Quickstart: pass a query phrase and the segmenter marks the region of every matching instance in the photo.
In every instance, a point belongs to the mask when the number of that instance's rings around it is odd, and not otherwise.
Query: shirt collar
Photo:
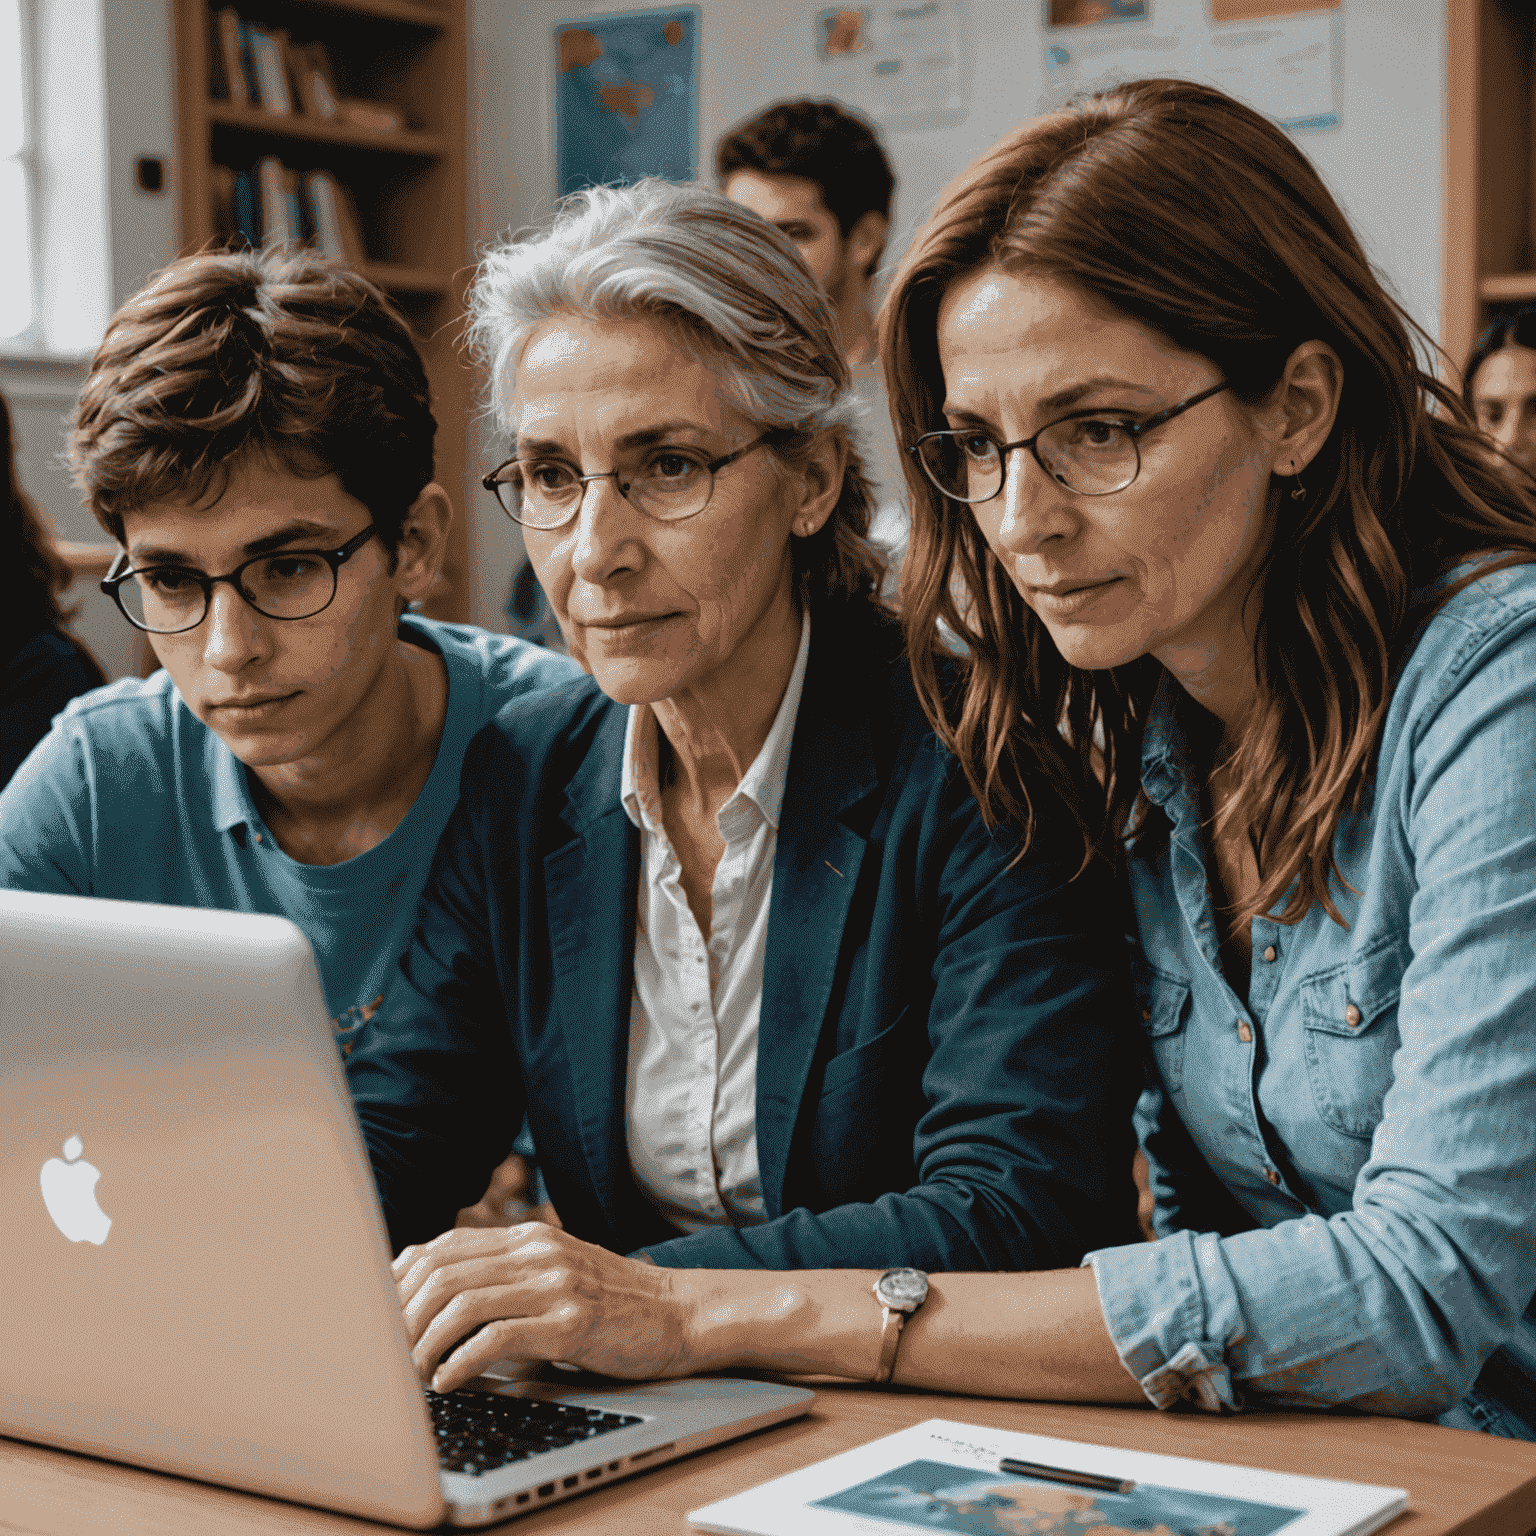
[[[1192,778],[1192,758],[1186,723],[1181,708],[1187,700],[1187,694],[1168,671],[1164,670],[1154,694],[1142,738],[1141,779],[1143,790],[1152,802],[1164,807],[1181,786],[1188,786]]]
[[[227,832],[238,826],[259,824],[259,817],[251,797],[244,765],[214,732],[206,729],[205,764],[211,786],[211,807],[214,826],[219,832]]]
[[[802,630],[795,664],[766,740],[718,817],[723,823],[741,800],[750,800],[777,833],[795,727],[810,651],[810,618],[808,610],[802,615]],[[658,729],[651,704],[629,706],[621,770],[621,804],[634,826],[656,832],[661,824],[657,777]]]

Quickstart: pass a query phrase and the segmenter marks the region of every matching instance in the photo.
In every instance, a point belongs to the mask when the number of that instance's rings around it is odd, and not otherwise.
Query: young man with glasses
[[[276,914],[295,920],[313,944],[340,1049],[350,1053],[406,944],[436,843],[457,798],[462,757],[472,737],[510,698],[579,675],[574,663],[525,642],[407,612],[436,582],[453,510],[432,476],[434,425],[425,373],[405,321],[372,283],[300,251],[202,254],[174,264],[114,316],[81,395],[70,439],[70,460],[87,505],[124,550],[103,583],[128,621],[145,633],[164,670],[91,693],[64,711],[0,797],[0,886]]]

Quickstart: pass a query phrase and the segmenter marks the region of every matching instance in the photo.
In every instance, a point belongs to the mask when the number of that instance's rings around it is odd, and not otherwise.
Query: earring
[[[1300,479],[1300,471],[1295,468],[1293,463],[1292,470],[1296,480],[1295,488],[1290,492],[1290,499],[1296,501],[1305,500],[1307,492]]]

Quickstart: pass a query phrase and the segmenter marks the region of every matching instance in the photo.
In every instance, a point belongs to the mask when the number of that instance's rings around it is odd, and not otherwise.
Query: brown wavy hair
[[[1262,883],[1237,920],[1270,912],[1295,885],[1280,921],[1295,923],[1318,901],[1335,920],[1333,842],[1342,814],[1362,806],[1397,664],[1423,621],[1465,581],[1415,601],[1424,585],[1472,555],[1498,552],[1500,565],[1536,559],[1536,502],[1498,472],[1458,396],[1423,368],[1415,344],[1434,348],[1376,276],[1342,212],[1305,156],[1277,126],[1219,91],[1183,81],[1135,81],[1028,124],[999,142],[951,184],[899,267],[879,321],[893,416],[903,445],[940,426],[944,386],[936,336],[939,303],[954,281],[987,265],[1064,282],[1218,366],[1238,399],[1252,406],[1274,390],[1295,347],[1320,338],[1342,358],[1345,384],[1331,436],[1308,468],[1306,502],[1282,501],[1254,590],[1261,604],[1254,640],[1258,695],[1233,763],[1239,789],[1220,819],[1248,828]],[[1113,669],[1084,671],[1068,665],[987,546],[972,515],[931,486],[906,456],[913,531],[901,587],[915,681],[936,731],[957,756],[988,819],[1033,823],[1022,768],[1034,764],[1063,795],[1081,824],[1086,854],[1118,859],[1125,845],[1161,824],[1139,794],[1141,735],[1163,667],[1149,655]],[[942,618],[970,648],[946,697],[931,641]]]
[[[345,491],[370,509],[385,548],[397,549],[405,514],[433,475],[434,421],[426,373],[406,320],[376,284],[309,251],[283,246],[256,250],[200,253],[174,262],[120,308],[110,321],[77,405],[67,448],[76,483],[97,521],[121,543],[124,513],[155,500],[193,504],[222,495],[231,467],[253,452],[306,479],[337,473]]]

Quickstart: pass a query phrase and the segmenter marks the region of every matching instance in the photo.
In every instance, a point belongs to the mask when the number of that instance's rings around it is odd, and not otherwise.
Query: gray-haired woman
[[[788,238],[747,211],[701,189],[646,183],[568,199],[545,230],[490,254],[475,287],[475,326],[513,453],[486,481],[515,521],[572,651],[593,677],[507,709],[472,747],[409,954],[348,1070],[395,1248],[409,1330],[423,1374],[446,1391],[500,1356],[602,1362],[622,1374],[628,1340],[650,1370],[699,1301],[679,1270],[808,1267],[1021,1270],[1075,1263],[1085,1249],[1134,1235],[1129,1116],[1137,1054],[1111,1021],[1125,1016],[1106,890],[1092,871],[1079,876],[1082,836],[1043,784],[1020,785],[1036,813],[1031,847],[990,829],[920,711],[896,626],[877,606],[881,565],[865,539],[869,508],[833,317]],[[447,1229],[509,1149],[525,1109],[564,1228]],[[870,1374],[880,1370],[883,1306],[870,1298]]]

